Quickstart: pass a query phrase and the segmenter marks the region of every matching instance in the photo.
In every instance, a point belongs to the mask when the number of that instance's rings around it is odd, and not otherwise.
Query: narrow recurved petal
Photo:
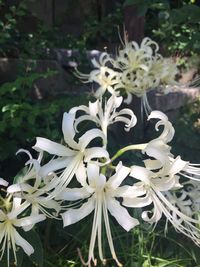
[[[85,188],[81,187],[82,188],[65,188],[56,198],[56,199],[60,199],[70,201],[74,201],[87,198],[92,194],[88,192]]]
[[[144,195],[146,192],[146,191],[142,182],[139,182],[131,186],[126,185],[116,188],[114,192],[113,191],[113,196],[117,197],[128,198],[133,198]],[[112,196],[112,193],[111,194]]]
[[[179,155],[177,158],[172,161],[172,165],[170,170],[170,174],[173,175],[177,174],[178,173],[184,169],[189,163],[190,162],[183,161]]]
[[[149,170],[156,170],[161,168],[162,167],[162,163],[158,160],[147,159],[142,161],[144,162],[146,168]]]
[[[123,203],[124,206],[129,207],[136,207],[138,208],[147,206],[151,204],[152,202],[152,200],[149,194],[148,193],[143,197],[132,197],[134,198],[128,197],[130,198],[124,198]]]
[[[107,183],[107,185],[108,185],[114,189],[115,189],[120,186],[120,185],[123,181],[128,175],[130,171],[130,168],[126,167],[122,165],[122,161],[121,163],[120,161],[116,168],[116,173],[111,177],[109,179]]]
[[[52,172],[62,169],[67,168],[70,164],[73,158],[73,157],[67,157],[62,158],[59,158],[50,160],[49,162],[45,164],[41,167],[39,172],[40,176],[44,178],[49,174]]]
[[[86,168],[83,162],[84,161],[81,161],[76,171],[75,172],[76,178],[77,180],[83,187],[87,185],[86,178],[87,180],[86,172]]]
[[[103,141],[107,141],[105,136],[101,130],[97,129],[93,129],[89,130],[79,138],[79,145],[80,149],[85,149],[91,141],[97,138],[101,138]]]
[[[15,229],[13,229],[15,243],[23,249],[25,253],[29,256],[34,253],[34,249],[33,248],[25,239],[21,237]]]
[[[145,184],[149,184],[150,182],[150,177],[151,171],[150,171],[143,167],[138,166],[135,166],[131,167],[130,177],[131,176],[141,181],[145,182]]]
[[[126,209],[127,208],[122,207],[118,201],[113,198],[108,198],[107,201],[107,207],[112,216],[115,217],[115,218],[120,225],[127,231],[128,231],[133,228],[140,223],[139,222],[137,219],[131,217]]]
[[[99,107],[99,100],[94,101],[96,102],[89,102],[89,110],[88,110],[90,115],[96,117],[98,113]]]
[[[33,150],[34,149],[38,151],[45,151],[49,153],[50,154],[60,156],[72,156],[76,153],[74,151],[70,149],[65,146],[49,140],[45,138],[39,137],[37,137],[35,146],[33,146]]]
[[[89,184],[90,186],[95,187],[96,185],[96,179],[100,178],[99,177],[99,174],[100,168],[97,164],[93,163],[89,163],[87,166],[87,173]]]
[[[120,121],[125,123],[125,130],[127,131],[131,130],[129,129],[133,127],[136,125],[137,121],[137,119],[132,110],[128,109],[123,109],[121,110],[117,113],[116,114],[114,121],[117,122],[115,121]],[[131,117],[129,118],[125,117],[128,116],[127,115]]]
[[[106,149],[105,149],[101,147],[93,147],[91,148],[87,148],[85,151],[85,156],[84,161],[86,162],[90,162],[93,158],[93,160],[96,159],[102,159],[106,160],[107,163],[109,160],[109,155]],[[105,165],[105,161],[102,163],[98,162],[99,165]]]
[[[30,192],[34,189],[33,188],[31,185],[24,183],[20,183],[18,184],[13,184],[8,187],[7,190],[8,193],[23,192]]]
[[[170,121],[168,121],[168,118],[163,112],[159,111],[152,111],[148,118],[148,120],[153,119],[157,119],[161,120],[157,122],[155,127],[157,131],[160,129],[158,129],[160,125],[164,125],[164,129],[160,136],[157,138],[162,139],[167,143],[170,142],[173,138],[175,131]]]
[[[75,209],[70,209],[62,214],[61,214],[63,221],[64,227],[75,223],[79,221],[90,214],[94,209],[95,207],[95,203],[93,198],[91,198],[79,208]]]
[[[17,219],[13,224],[18,227],[22,227],[27,226],[34,224],[35,224],[46,219],[45,215],[41,214],[39,214],[37,215],[24,217],[24,218]]]
[[[65,112],[63,115],[62,125],[62,129],[64,137],[65,143],[70,147],[76,149],[78,149],[78,144],[74,141],[75,133],[75,129],[74,125],[75,121],[75,113],[69,113]]]
[[[155,143],[154,140],[147,144],[147,145],[143,151],[144,152],[150,157],[152,157],[157,160],[161,163],[161,166],[169,165],[170,163],[168,155],[168,149],[169,148],[165,147],[165,143],[162,142],[162,140],[155,140]],[[163,148],[162,146],[163,144]]]

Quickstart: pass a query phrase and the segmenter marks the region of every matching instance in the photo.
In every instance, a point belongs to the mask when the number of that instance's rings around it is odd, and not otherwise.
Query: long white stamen
[[[97,220],[98,204],[96,200],[95,207],[94,216],[93,220],[92,231],[91,236],[89,249],[88,262],[86,264],[87,266],[90,262],[92,258],[93,261],[95,266],[96,262],[96,259],[94,257],[94,249],[95,243],[97,232],[97,226],[98,228]]]
[[[117,258],[114,247],[111,233],[109,221],[107,207],[105,196],[103,198],[103,209],[104,219],[106,231],[108,241],[111,253],[113,258],[116,262],[119,267],[122,267],[123,266],[119,261]]]
[[[103,197],[99,196],[98,201],[98,212],[97,216],[98,228],[98,246],[99,256],[102,262],[104,262],[105,261],[103,257],[102,244],[102,235],[101,237],[102,233],[102,198]]]
[[[199,221],[189,217],[181,212],[175,207],[164,197],[162,193],[154,189],[154,192],[157,193],[151,196],[161,208],[166,217],[172,224],[175,228],[176,229],[181,232],[185,235],[192,239],[197,245],[200,245],[200,229],[199,229],[192,224],[192,223],[197,224],[199,223]],[[173,214],[177,215],[187,226],[182,225],[180,221],[175,222],[175,221],[172,214],[166,209],[166,207],[173,212]],[[165,205],[165,206],[161,203],[162,200]]]

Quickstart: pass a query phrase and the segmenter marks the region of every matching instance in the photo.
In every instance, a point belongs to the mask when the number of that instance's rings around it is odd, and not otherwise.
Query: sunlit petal
[[[116,169],[116,173],[112,176],[109,179],[107,183],[107,185],[108,185],[114,189],[115,189],[120,186],[120,185],[123,181],[128,175],[130,171],[130,168],[126,167],[122,165],[122,162],[121,162],[117,165]]]
[[[39,137],[36,138],[36,143],[34,147],[33,148],[38,151],[40,151],[40,150],[48,152],[50,154],[56,155],[59,156],[72,156],[76,153],[74,151],[70,149],[65,146],[49,140],[45,138]]]
[[[68,146],[72,148],[77,149],[78,147],[77,143],[74,141],[75,131],[74,127],[75,117],[75,113],[66,113],[66,111],[63,115],[62,125],[62,129],[64,137],[65,142]]]
[[[105,160],[104,163],[101,164],[104,165],[105,161],[108,161],[109,160],[109,156],[108,152],[104,148],[98,147],[93,147],[91,148],[87,148],[85,151],[85,156],[84,161],[86,162],[90,162],[91,160],[98,159],[103,159]]]
[[[75,223],[81,220],[85,217],[89,215],[94,209],[95,205],[94,203],[94,199],[92,198],[91,198],[79,208],[75,209],[70,209],[64,213],[61,214],[63,221],[63,223],[64,227]]]
[[[137,219],[131,217],[128,212],[125,208],[121,206],[119,202],[113,198],[109,198],[108,200],[107,198],[107,207],[112,216],[115,217],[115,218],[120,225],[127,231],[128,231],[133,228],[140,223],[139,222]]]
[[[34,249],[33,248],[25,239],[21,237],[15,229],[14,230],[14,238],[17,245],[21,247],[28,256],[29,256],[34,253]]]
[[[58,196],[57,199],[60,199],[69,201],[73,201],[81,199],[87,198],[89,197],[91,193],[90,193],[84,188],[68,188],[64,189]]]

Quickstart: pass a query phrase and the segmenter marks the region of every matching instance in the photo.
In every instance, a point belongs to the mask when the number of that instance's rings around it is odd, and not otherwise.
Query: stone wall
[[[37,88],[37,92],[40,92],[40,96],[43,97],[51,96],[61,94],[79,94],[88,93],[90,90],[90,85],[78,84],[77,85],[71,81],[74,77],[72,73],[73,67],[77,65],[77,62],[71,60],[71,56],[77,53],[67,50],[57,50],[57,56],[58,60],[24,60],[14,59],[0,58],[0,84],[6,82],[10,82],[15,80],[20,73],[20,66],[26,67],[30,69],[32,67],[34,72],[45,73],[48,69],[53,70],[58,73],[53,76],[46,79],[39,79],[35,84],[35,88]],[[153,109],[157,109],[167,113],[173,121],[175,119],[179,109],[187,102],[191,102],[200,97],[200,88],[192,88],[181,86],[172,87],[172,91],[168,94],[164,94],[162,91],[154,90],[148,93],[148,96],[150,104]],[[99,57],[100,52],[96,50],[87,52],[88,63],[92,57]],[[132,105],[133,111],[135,106],[139,105],[138,101]]]

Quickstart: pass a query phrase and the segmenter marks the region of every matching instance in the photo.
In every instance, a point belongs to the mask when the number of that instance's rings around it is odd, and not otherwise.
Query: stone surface
[[[86,84],[74,84],[75,79],[72,73],[74,68],[78,66],[78,59],[79,55],[78,51],[62,49],[55,49],[55,60],[24,60],[16,59],[0,58],[0,84],[13,81],[20,75],[20,70],[22,67],[30,71],[31,70],[34,72],[45,73],[48,69],[56,71],[58,73],[47,79],[42,78],[36,81],[34,85],[38,95],[42,98],[50,95],[51,96],[61,94],[81,94],[91,91],[91,86]],[[179,87],[175,86],[171,89],[171,93],[165,94],[160,90],[153,90],[148,93],[148,97],[150,105],[153,109],[157,109],[167,113],[169,112],[173,114],[173,110],[177,113],[176,111],[188,101],[194,101],[198,97],[200,97],[200,88],[196,88],[184,87],[183,85]],[[102,53],[97,50],[94,50],[86,52],[86,56],[89,64],[91,62],[91,58],[97,58],[97,60]],[[140,101],[136,101],[132,106],[140,110],[139,105]],[[173,119],[177,116],[172,116]]]
[[[195,101],[199,96],[200,98],[200,87],[195,88],[189,87],[179,86],[181,87],[177,86],[176,87],[172,87],[169,93],[168,94],[164,94],[164,93],[158,90],[154,90],[148,94],[149,103],[153,110],[160,110],[166,113],[173,122],[177,117],[178,116],[180,107],[189,102]]]
[[[63,68],[59,62],[55,60],[24,60],[14,59],[0,58],[0,85],[6,82],[12,82],[20,75],[22,66],[23,68],[33,72],[40,73],[46,73],[49,69],[58,72],[54,75],[47,78],[49,79],[39,78],[34,84],[34,90],[36,90],[36,94],[39,98],[43,98],[47,96],[51,96],[61,94],[74,94],[86,92],[89,90],[89,87],[81,84],[77,84],[72,83],[73,76],[70,69]]]

